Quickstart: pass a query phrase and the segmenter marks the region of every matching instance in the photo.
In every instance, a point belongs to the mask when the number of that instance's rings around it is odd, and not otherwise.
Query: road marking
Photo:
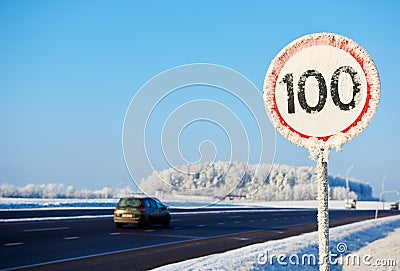
[[[3,245],[5,246],[15,246],[22,245],[24,244],[20,242],[17,242],[13,243],[7,243]]]
[[[141,232],[143,233],[137,232],[123,232],[122,234],[130,235],[134,235],[151,236],[164,237],[175,238],[192,239],[194,240],[201,239],[204,237],[197,236],[181,235],[171,234],[153,233],[147,233]]]
[[[266,222],[268,220],[266,219],[262,219],[263,222]]]
[[[280,213],[276,215],[283,215],[284,212],[299,211],[301,211],[308,210],[304,208],[296,208],[276,209],[272,209],[274,210],[268,209],[264,209],[254,208],[256,209],[236,210],[231,210],[215,211],[209,210],[211,211],[198,211],[172,212],[170,213],[174,216],[186,215],[207,214],[219,214],[224,213],[222,214],[233,213],[245,213],[247,214],[251,212],[262,213],[273,213],[280,212]]]
[[[156,230],[152,229],[147,229],[149,230],[145,230],[145,232],[154,232]]]
[[[33,232],[48,231],[61,230],[65,230],[70,228],[68,227],[58,227],[56,228],[45,228],[29,229],[23,230],[23,232]]]
[[[111,233],[108,234],[112,236],[115,235],[119,235],[122,233],[118,232],[113,232]]]
[[[202,224],[198,224],[200,225],[197,225],[197,227],[204,227],[206,225]]]
[[[255,221],[253,220],[249,220],[249,223],[253,223]]]
[[[222,222],[219,222],[218,225],[224,225],[226,223]]]
[[[77,236],[72,236],[70,237],[65,237],[64,240],[75,240],[81,238]]]
[[[273,218],[273,220],[278,220],[278,218]]]
[[[23,222],[42,221],[47,221],[51,220],[53,221],[66,220],[85,219],[96,219],[111,218],[114,216],[112,215],[84,215],[80,216],[76,216],[56,217],[41,217],[21,218],[14,218],[4,219],[0,219],[0,222]]]
[[[227,218],[242,218],[242,216],[238,215],[234,216],[230,216]]]
[[[236,221],[233,223],[238,224],[240,223],[240,221]]]
[[[245,241],[250,240],[250,238],[242,238],[239,237],[235,238],[230,238],[234,240]]]
[[[182,229],[184,228],[180,226],[176,226],[172,228],[175,229],[180,230],[178,229]]]
[[[171,222],[174,222],[181,221],[181,219],[171,219]]]

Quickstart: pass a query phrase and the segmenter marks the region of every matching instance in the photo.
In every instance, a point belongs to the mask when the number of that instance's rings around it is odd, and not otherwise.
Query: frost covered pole
[[[325,151],[321,149],[317,157],[317,169],[318,195],[318,225],[319,247],[319,259],[320,271],[329,271],[329,223],[328,200],[328,186],[327,163],[329,154],[329,150]]]
[[[378,72],[372,59],[364,48],[351,39],[335,33],[314,33],[298,38],[287,45],[275,56],[269,67],[264,80],[263,94],[266,111],[273,125],[282,136],[298,146],[306,148],[310,151],[310,157],[317,162],[318,194],[319,207],[318,212],[319,256],[320,270],[329,270],[329,239],[327,166],[330,148],[341,152],[342,147],[360,134],[368,125],[372,119],[377,109],[380,97],[380,81]]]

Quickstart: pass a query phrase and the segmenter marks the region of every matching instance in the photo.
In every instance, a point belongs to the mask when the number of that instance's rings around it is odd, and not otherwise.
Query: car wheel
[[[153,217],[149,216],[146,222],[145,227],[147,228],[151,226],[152,222],[152,218]]]
[[[141,228],[148,228],[150,227],[152,222],[152,218],[149,216],[147,219],[139,223],[138,226]]]
[[[170,226],[170,219],[168,219],[163,225],[164,228],[169,228]]]

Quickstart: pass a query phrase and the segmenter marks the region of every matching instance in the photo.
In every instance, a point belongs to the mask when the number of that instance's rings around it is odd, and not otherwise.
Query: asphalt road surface
[[[127,226],[121,229],[115,229],[110,213],[112,210],[97,211],[104,217],[94,218],[12,222],[0,222],[0,269],[5,270],[21,269],[38,270],[146,270],[167,264],[187,259],[225,251],[255,243],[297,235],[301,233],[317,230],[316,209],[228,209],[226,210],[202,210],[186,212],[173,212],[170,229],[154,226],[147,229],[141,229],[134,226]],[[335,226],[362,220],[374,218],[375,212],[362,210],[332,210],[330,214],[330,226]],[[380,211],[380,216],[384,216],[399,213],[391,211]],[[15,217],[21,217],[21,213],[16,213]],[[13,217],[12,213],[8,213],[1,216],[7,215]],[[46,216],[41,213],[40,217]]]

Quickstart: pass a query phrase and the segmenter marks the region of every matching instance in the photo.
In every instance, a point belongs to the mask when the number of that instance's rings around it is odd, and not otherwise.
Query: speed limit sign
[[[286,138],[299,146],[308,148],[312,158],[317,161],[316,171],[318,187],[318,211],[319,261],[321,271],[329,271],[329,229],[327,164],[329,157],[329,149],[334,148],[341,149],[342,145],[353,139],[365,129],[372,119],[378,106],[380,95],[380,81],[376,66],[366,51],[354,41],[344,36],[328,33],[318,33],[304,36],[294,41],[281,50],[273,60],[266,74],[263,91],[266,111],[275,128]]]
[[[265,78],[263,91],[266,110],[272,123],[279,132],[290,141],[300,146],[311,149],[316,147],[321,149],[340,148],[362,132],[373,118],[378,105],[380,94],[380,82],[378,73],[375,65],[368,53],[359,45],[351,39],[337,34],[327,33],[318,33],[304,36],[294,41],[281,50],[270,65]]]

